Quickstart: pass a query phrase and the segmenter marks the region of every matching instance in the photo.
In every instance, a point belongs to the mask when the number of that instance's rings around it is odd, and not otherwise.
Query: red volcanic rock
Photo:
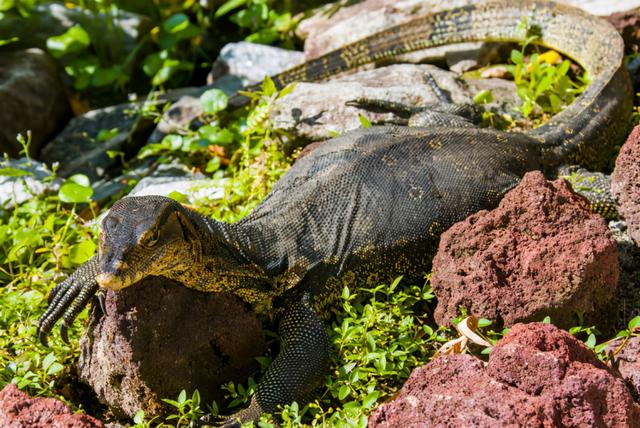
[[[378,407],[369,419],[369,427],[418,427],[445,426],[449,428],[488,427],[621,427],[640,428],[640,405],[636,404],[619,373],[598,361],[594,354],[568,333],[548,324],[535,323],[531,324],[518,324],[493,348],[488,365],[470,355],[451,355],[438,357],[425,366],[414,370],[396,398]]]
[[[632,392],[636,401],[640,401],[640,336],[633,336],[630,339],[619,353],[615,356],[616,364],[620,373],[627,383]],[[621,340],[616,340],[607,350],[612,352],[621,345]]]
[[[548,315],[556,325],[567,327],[575,325],[575,312],[584,313],[588,323],[600,323],[605,327],[610,321],[606,316],[617,287],[619,272],[616,245],[601,217],[590,212],[588,201],[572,191],[570,186],[565,180],[547,181],[538,171],[527,174],[519,185],[507,194],[494,211],[481,211],[456,224],[442,235],[438,251],[434,259],[431,283],[438,300],[435,317],[440,324],[447,324],[458,315],[458,309],[463,306],[474,316],[496,320],[498,324],[511,325],[517,322],[539,321]]]
[[[60,400],[49,398],[32,398],[18,389],[15,384],[8,384],[0,393],[0,426],[4,428],[102,428],[106,426],[100,421],[85,414],[74,414],[70,408]]]
[[[618,211],[625,219],[628,228],[629,234],[636,244],[640,245],[640,126],[636,126],[621,149],[616,161],[615,168],[612,175],[612,192],[618,204]]]

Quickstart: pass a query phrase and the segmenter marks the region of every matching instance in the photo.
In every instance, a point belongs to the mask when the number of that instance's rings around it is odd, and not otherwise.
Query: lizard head
[[[189,218],[187,209],[170,198],[155,196],[143,196],[141,197],[127,197],[116,202],[102,222],[99,243],[99,265],[96,280],[101,287],[117,290],[127,287],[149,275],[162,275],[174,270],[187,269],[201,258],[201,243],[192,222]]]

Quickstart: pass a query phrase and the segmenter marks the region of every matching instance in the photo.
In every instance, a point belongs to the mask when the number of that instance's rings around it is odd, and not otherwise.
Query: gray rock
[[[135,132],[151,131],[152,122],[148,120],[140,120],[133,103],[127,103],[90,111],[81,116],[74,117],[63,131],[44,147],[40,155],[40,159],[49,164],[56,162],[60,164],[59,174],[64,177],[79,173],[87,175],[92,182],[97,180],[105,175],[110,167],[117,163],[117,159],[108,157],[106,151],[122,151],[125,145],[133,136]]]
[[[46,53],[38,49],[30,49],[4,53],[0,57],[0,104],[2,108],[0,112],[0,152],[8,153],[11,157],[17,157],[22,148],[16,139],[18,132],[25,136],[30,129],[32,139],[30,150],[31,155],[37,154],[41,146],[54,133],[63,127],[70,114],[70,110],[63,86],[59,78],[56,64]]]
[[[189,95],[185,95],[172,104],[163,114],[161,119],[149,138],[147,143],[157,143],[161,141],[163,137],[170,133],[187,129],[193,129],[203,125],[199,119],[203,112],[199,97]]]
[[[206,179],[201,172],[193,173],[186,167],[176,161],[168,164],[161,164],[150,174],[140,180],[127,196],[140,196],[153,195],[168,196],[173,192],[179,192],[187,198],[184,202],[193,204],[197,201],[207,200],[211,201],[220,199],[224,197],[224,179]]]
[[[97,181],[106,176],[109,169],[118,165],[118,159],[109,157],[107,151],[122,151],[129,155],[134,154],[144,145],[155,126],[153,120],[141,116],[140,111],[145,101],[136,101],[94,110],[72,119],[64,130],[45,146],[40,155],[40,159],[49,164],[56,162],[60,164],[59,175],[65,177],[79,173],[87,175],[92,182]],[[159,96],[154,102],[160,106],[167,102],[172,103],[184,96],[198,96],[207,88],[193,88],[189,87],[173,90]]]
[[[80,379],[92,387],[101,402],[106,403],[116,417],[132,417],[139,410],[144,410],[146,418],[163,413],[166,407],[161,398],[175,398],[183,388],[190,395],[197,387],[205,404],[221,397],[220,385],[231,380],[242,381],[256,369],[255,357],[262,355],[266,347],[260,324],[255,313],[249,311],[241,301],[232,295],[217,293],[201,293],[161,277],[152,277],[118,292],[106,292],[106,316],[94,309],[88,327],[80,341],[81,355],[78,363]]]
[[[208,83],[214,83],[218,87],[228,93],[232,93],[245,86],[262,81],[265,75],[272,75],[294,66],[304,61],[304,54],[301,52],[288,50],[264,45],[244,42],[225,44],[213,65],[212,70],[208,77]],[[224,77],[223,82],[218,80]]]
[[[364,110],[346,103],[361,98],[378,99],[406,104],[412,106],[422,106],[426,104],[439,102],[431,86],[425,82],[425,74],[430,73],[441,88],[450,93],[454,103],[471,103],[474,95],[482,89],[490,88],[506,97],[505,101],[517,104],[515,92],[512,82],[490,79],[474,81],[468,84],[461,80],[454,74],[430,65],[399,64],[376,69],[363,71],[322,83],[298,83],[292,92],[278,101],[271,113],[271,118],[275,128],[302,140],[320,140],[329,138],[337,133],[361,127],[359,116],[361,113],[372,122],[393,121],[398,119],[393,113],[369,110]],[[488,106],[497,108],[501,104],[495,103]]]
[[[0,209],[7,209],[20,204],[29,200],[36,196],[41,195],[47,192],[53,192],[58,190],[60,186],[60,180],[56,178],[51,178],[51,172],[40,162],[22,158],[17,160],[0,161],[0,171],[9,168],[24,171],[26,175],[4,175],[0,172]]]

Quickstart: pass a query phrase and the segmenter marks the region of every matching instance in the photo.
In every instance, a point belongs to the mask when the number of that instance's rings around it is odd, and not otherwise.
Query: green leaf
[[[220,168],[221,164],[220,158],[218,157],[213,157],[207,164],[205,170],[205,172],[210,173],[212,173],[216,171]]]
[[[632,331],[639,326],[640,326],[640,316],[637,316],[630,320],[628,324],[628,328],[631,332]]]
[[[206,90],[200,97],[200,101],[203,111],[208,114],[214,114],[225,109],[227,107],[228,99],[227,95],[223,91],[219,89],[213,89]]]
[[[536,87],[536,95],[542,94],[543,93],[551,88],[552,82],[551,78],[547,75],[542,78],[538,83]]]
[[[376,402],[380,395],[379,391],[373,391],[367,395],[363,401],[362,406],[367,409],[372,407]]]
[[[551,320],[550,316],[546,316],[543,320],[542,322],[546,324],[551,324]]]
[[[110,140],[116,136],[117,136],[119,132],[119,128],[114,128],[110,129],[101,129],[97,135],[95,140],[103,142]]]
[[[72,182],[85,187],[90,187],[90,181],[89,179],[86,175],[82,174],[76,174],[67,178],[67,182]]]
[[[152,79],[152,83],[154,86],[158,86],[164,83],[169,80],[172,75],[178,70],[180,65],[180,61],[175,59],[165,59],[162,63],[162,65]]]
[[[6,167],[8,168],[0,168],[0,176],[12,176],[16,177],[18,176],[33,175],[31,172],[16,168],[10,167]]]
[[[482,328],[490,326],[490,325],[494,322],[490,320],[485,318],[480,318],[478,321],[477,326],[480,328]]]
[[[372,126],[372,123],[369,121],[370,120],[360,113],[358,114],[358,118],[360,122],[362,128],[368,128]]]
[[[92,240],[86,240],[74,245],[70,247],[70,254],[69,252],[71,262],[77,265],[83,264],[91,258],[95,254],[96,246]]]
[[[254,33],[250,34],[249,36],[245,37],[245,41],[250,43],[265,44],[271,44],[278,40],[279,36],[278,32],[274,29],[270,28],[266,28]]]
[[[183,389],[180,393],[178,397],[178,403],[183,404],[185,403],[187,399],[187,395],[185,390]]]
[[[339,400],[344,400],[350,393],[350,388],[346,385],[344,385],[340,388],[338,396]]]
[[[49,37],[47,40],[47,47],[50,53],[56,58],[60,58],[65,55],[72,54],[84,51],[90,44],[90,38],[87,32],[79,25],[75,25],[61,35]]]
[[[494,99],[493,95],[491,90],[482,90],[474,96],[473,100],[475,104],[483,104],[492,102]]]
[[[596,337],[593,333],[591,334],[590,334],[585,344],[588,348],[593,349],[596,343]]]
[[[120,76],[122,72],[121,66],[116,65],[109,67],[98,67],[91,77],[91,85],[94,87],[101,87],[109,85],[116,81]]]
[[[293,91],[295,89],[297,82],[295,82],[293,83],[288,85],[280,91],[278,95],[278,99],[279,99],[287,95]]]
[[[143,62],[143,66],[142,67],[145,74],[150,77],[154,76],[159,70],[163,63],[163,59],[160,52],[156,52],[146,56]]]
[[[143,410],[139,410],[134,416],[133,418],[133,422],[136,424],[143,424],[145,421],[145,413]]]
[[[56,357],[52,351],[51,353],[47,354],[42,361],[42,368],[46,370],[56,361]]]
[[[73,182],[69,181],[62,185],[58,193],[59,198],[62,202],[71,203],[86,203],[90,201],[93,194],[93,189],[89,187],[83,186]]]
[[[180,150],[183,144],[183,137],[179,135],[175,134],[168,134],[161,140],[160,145],[172,151]]]
[[[0,39],[0,47],[3,46],[19,41],[19,38],[17,37],[10,37],[12,38],[4,39]],[[0,16],[0,20],[2,19]]]
[[[7,11],[13,7],[15,3],[15,0],[0,0],[0,11]]]
[[[172,191],[166,196],[180,203],[184,203],[188,201],[188,196],[180,192],[176,191]]]
[[[206,125],[198,128],[198,134],[203,138],[207,140],[212,144],[225,145],[231,144],[234,140],[234,136],[232,132],[226,128],[222,129],[220,127],[212,125]]]
[[[272,80],[270,76],[266,75],[263,80],[262,85],[262,91],[266,96],[270,96],[274,94],[277,90],[276,86],[273,80]]]
[[[517,65],[517,64],[521,64],[524,62],[524,58],[522,53],[518,50],[512,50],[511,53],[510,58],[513,63]]]
[[[183,13],[178,13],[166,19],[162,25],[163,30],[169,33],[176,33],[185,29],[189,26],[190,22],[188,16]]]
[[[215,18],[218,18],[224,15],[237,8],[246,4],[246,0],[229,0],[220,6],[216,11],[214,15]]]

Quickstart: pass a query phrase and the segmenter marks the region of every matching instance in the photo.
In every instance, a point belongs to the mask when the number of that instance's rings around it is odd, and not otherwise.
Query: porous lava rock
[[[459,354],[439,356],[427,365],[414,370],[396,398],[378,407],[369,418],[369,428],[445,426],[449,428],[461,427],[624,427],[633,428],[640,427],[640,405],[636,404],[619,373],[600,362],[592,352],[571,335],[548,323],[516,324],[505,337],[497,343],[486,363],[470,355]]]
[[[40,397],[34,398],[19,390],[15,384],[8,384],[0,392],[0,426],[4,428],[104,428],[105,426],[102,422],[86,414],[74,414],[70,408],[60,400]]]
[[[263,354],[266,346],[260,323],[255,313],[248,310],[240,300],[230,294],[198,292],[162,277],[150,277],[124,290],[107,293],[105,305],[107,314],[102,316],[96,308],[91,315],[90,324],[82,338],[79,365],[80,378],[95,390],[99,400],[108,405],[116,417],[132,417],[141,408],[147,417],[162,414],[165,405],[161,398],[176,398],[183,388],[190,394],[198,388],[204,404],[221,398],[220,385],[231,380],[243,380],[257,368],[255,358]]]
[[[615,356],[616,366],[630,389],[636,401],[640,403],[640,336],[632,336],[619,352]],[[608,348],[607,351],[612,352],[616,351],[618,347],[622,345],[622,339],[614,341]]]
[[[625,219],[629,234],[636,244],[640,245],[640,126],[636,126],[621,149],[616,161],[614,170],[612,174],[612,180],[611,189],[615,199],[618,204],[618,211]]]
[[[567,328],[576,324],[575,313],[583,313],[587,323],[595,323],[605,328],[611,321],[607,315],[616,291],[619,273],[616,243],[610,234],[604,221],[599,215],[591,213],[588,201],[573,192],[566,180],[546,181],[541,172],[535,171],[526,174],[520,184],[507,193],[497,208],[491,211],[481,211],[456,224],[443,234],[433,264],[431,283],[438,300],[435,316],[437,323],[447,324],[458,315],[459,308],[464,306],[473,316],[487,318],[508,326],[518,322],[539,321],[549,315],[555,324]]]
[[[0,56],[0,130],[0,154],[4,152],[16,158],[22,148],[16,138],[18,132],[26,138],[28,129],[31,131],[30,156],[37,154],[41,146],[58,130],[64,125],[70,114],[70,109],[58,71],[55,61],[44,52],[38,49],[29,49],[13,52],[3,52]]]

